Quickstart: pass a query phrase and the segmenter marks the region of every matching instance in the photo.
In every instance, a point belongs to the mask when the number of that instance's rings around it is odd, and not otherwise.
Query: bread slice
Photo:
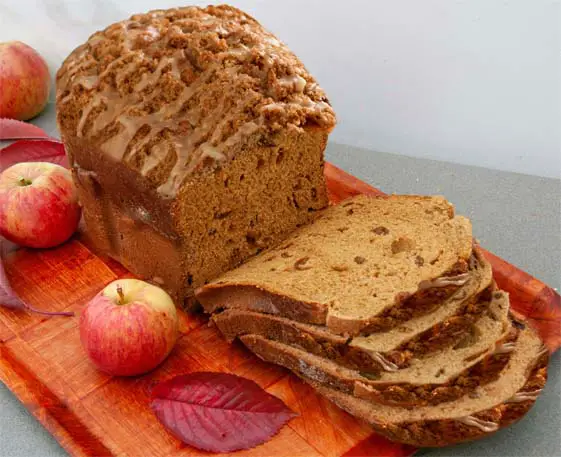
[[[384,372],[377,376],[373,376],[343,367],[336,363],[290,346],[255,335],[244,335],[240,339],[250,350],[264,360],[282,365],[298,374],[347,393],[378,403],[415,407],[454,400],[475,390],[478,386],[486,384],[496,379],[507,364],[519,332],[511,326],[508,316],[508,296],[503,293],[500,298],[493,300],[487,312],[474,324],[466,338],[458,340],[457,344],[446,349],[439,351],[424,359],[414,359],[409,367],[395,372]]]
[[[547,377],[548,351],[534,331],[517,321],[516,327],[521,328],[515,346],[507,346],[511,352],[507,365],[502,370],[498,378],[475,389],[455,400],[435,405],[429,404],[412,409],[399,406],[376,403],[362,399],[328,386],[316,376],[298,374],[322,394],[353,415],[372,424],[377,431],[393,440],[421,447],[443,446],[483,437],[519,419],[528,411],[543,388]]]
[[[547,377],[548,351],[533,331],[526,329],[521,334],[507,366],[498,379],[457,400],[435,406],[425,406],[410,410],[394,406],[374,405],[367,401],[328,387],[323,386],[312,380],[305,379],[323,395],[351,414],[370,423],[376,431],[392,440],[420,447],[440,447],[477,439],[491,434],[521,419],[530,409],[546,384]]]
[[[476,260],[470,270],[471,279],[433,312],[413,319],[387,332],[375,333],[367,337],[357,337],[350,339],[331,333],[327,327],[300,323],[286,318],[251,311],[228,309],[213,316],[212,320],[228,340],[232,340],[238,336],[246,334],[254,334],[303,349],[313,354],[333,360],[346,367],[368,373],[376,374],[382,371],[394,370],[405,367],[413,357],[419,357],[450,345],[465,334],[471,323],[475,321],[488,306],[489,297],[487,292],[492,282],[492,274],[490,266],[476,247],[474,251]]]
[[[447,298],[468,281],[468,263],[472,253],[472,234],[470,220],[454,214],[453,206],[441,197],[401,196],[378,197],[358,196],[327,209],[313,223],[299,229],[280,246],[257,256],[238,268],[227,273],[197,291],[197,298],[209,314],[221,308],[236,308],[274,314],[305,323],[326,325],[332,333],[352,336],[391,328],[400,322],[433,310],[436,304]]]

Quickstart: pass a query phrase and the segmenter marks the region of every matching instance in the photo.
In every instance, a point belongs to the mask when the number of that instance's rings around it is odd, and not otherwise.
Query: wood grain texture
[[[77,329],[79,313],[85,303],[111,280],[132,276],[120,264],[93,254],[85,237],[77,237],[61,247],[43,251],[19,250],[6,261],[6,269],[15,290],[37,308],[48,310],[73,310],[77,316],[46,318],[0,307],[0,378],[71,455],[83,457],[144,455],[174,457],[209,455],[184,445],[174,438],[159,424],[148,405],[150,390],[155,383],[175,375],[201,370],[229,372],[252,379],[271,393],[282,399],[299,414],[270,441],[253,449],[236,453],[239,457],[286,456],[371,456],[397,457],[413,455],[415,448],[393,443],[373,433],[369,426],[343,412],[285,370],[259,360],[238,343],[227,344],[204,317],[181,314],[181,338],[169,358],[154,372],[135,378],[112,378],[96,371],[88,362],[81,348]],[[558,294],[546,285],[490,253],[485,253],[493,265],[498,285],[509,292],[514,309],[531,319],[552,352],[561,346],[561,306]],[[325,172],[332,204],[355,194],[383,195],[382,193],[330,164],[326,164]]]

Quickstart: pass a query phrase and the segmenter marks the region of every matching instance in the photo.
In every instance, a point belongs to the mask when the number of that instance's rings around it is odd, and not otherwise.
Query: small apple
[[[78,203],[77,191],[74,185],[70,171],[61,166],[45,162],[22,162],[9,167],[0,174],[0,234],[12,242],[23,246],[35,248],[47,248],[56,246],[66,241],[76,230],[80,219],[81,209]]]
[[[122,279],[110,283],[84,307],[80,319],[80,336],[83,347],[91,360],[101,371],[118,376],[132,376],[145,373],[155,368],[169,355],[178,338],[178,320],[175,306],[170,296],[158,287],[137,279]]]
[[[48,100],[50,84],[50,77],[47,65],[43,58],[31,47],[19,41],[0,43],[0,117],[22,120],[28,120],[39,114],[44,108]]]

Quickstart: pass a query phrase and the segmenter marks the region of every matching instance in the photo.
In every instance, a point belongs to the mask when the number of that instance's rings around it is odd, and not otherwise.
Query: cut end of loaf
[[[373,317],[378,317],[397,303],[408,302],[421,313],[423,308],[428,312],[434,303],[450,295],[468,280],[467,271],[473,243],[470,223],[466,218],[453,216],[453,207],[440,197],[397,196],[376,198],[359,196],[327,209],[313,223],[298,230],[279,246],[261,254],[235,270],[228,272],[199,291],[198,295],[205,308],[210,311],[218,307],[239,307],[235,293],[237,288],[241,297],[253,287],[269,294],[273,306],[270,312],[308,323],[327,325],[334,333],[351,335],[381,330],[385,324],[380,320],[380,328],[371,327]],[[293,307],[285,308],[274,297],[285,297],[292,302],[300,302],[303,311],[296,317]],[[220,303],[220,288],[229,289],[229,303]],[[388,316],[387,322],[391,325],[392,316]]]

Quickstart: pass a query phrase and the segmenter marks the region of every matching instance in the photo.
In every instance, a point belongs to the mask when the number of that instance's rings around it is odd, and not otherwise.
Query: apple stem
[[[22,186],[27,186],[32,184],[32,181],[24,177],[20,177],[18,181],[19,185]]]
[[[125,303],[125,299],[122,287],[119,285],[117,285],[117,292],[119,296],[119,305],[124,305]]]

